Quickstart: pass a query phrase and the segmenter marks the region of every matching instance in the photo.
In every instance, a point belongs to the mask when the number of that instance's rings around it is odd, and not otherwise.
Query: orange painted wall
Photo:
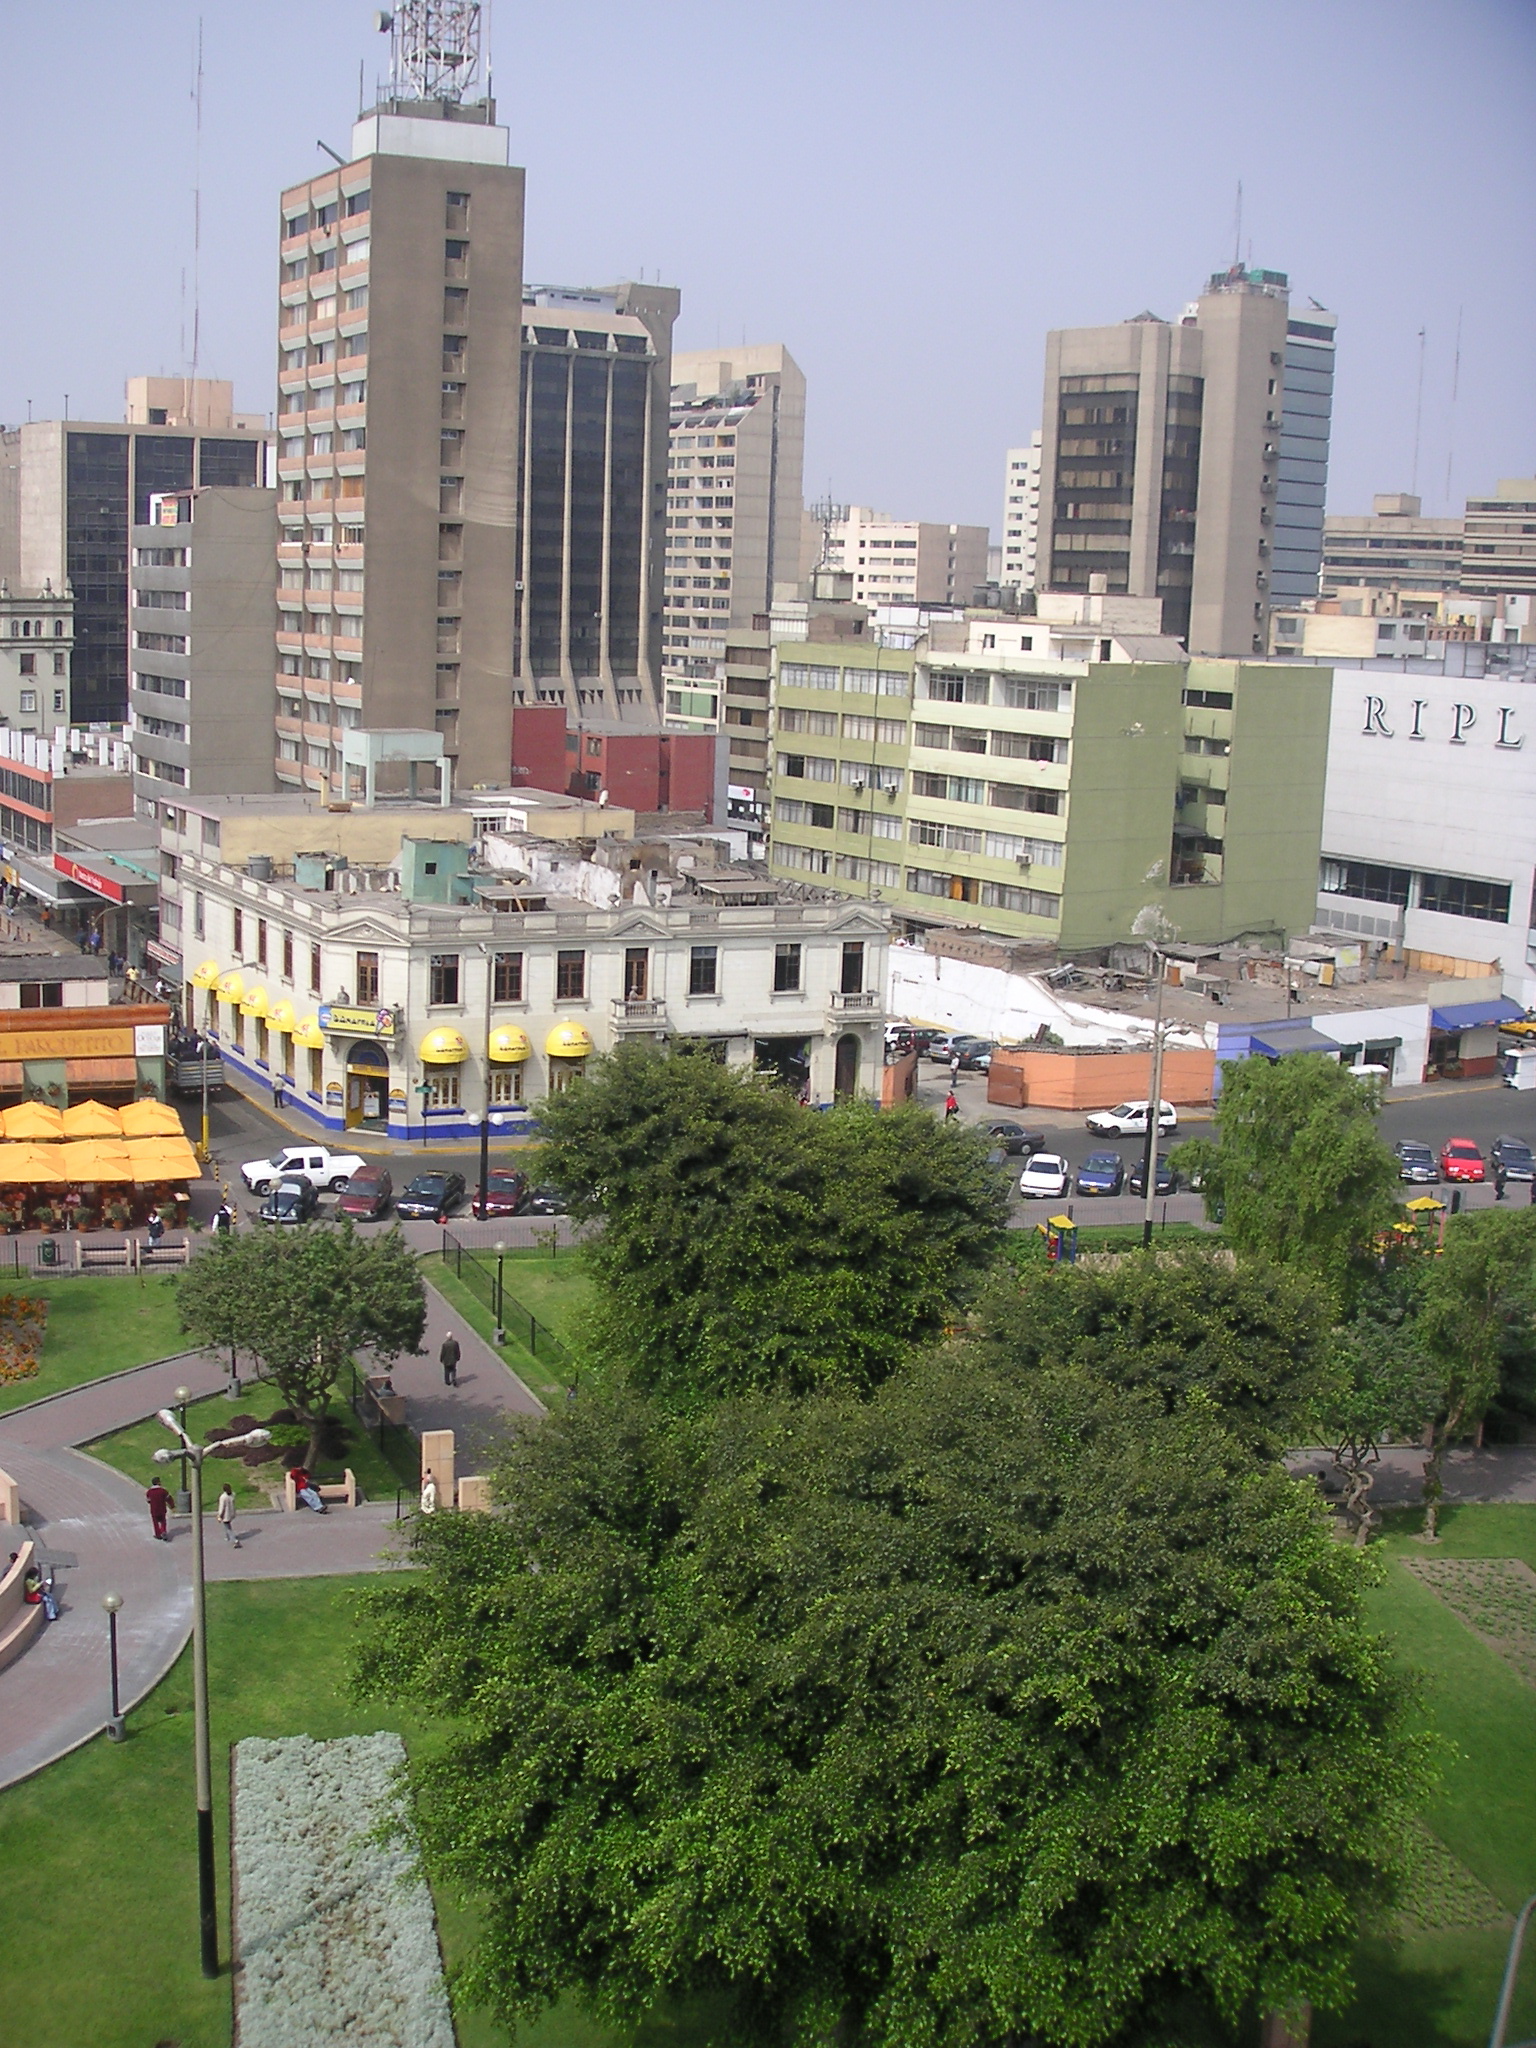
[[[1122,1101],[1147,1098],[1150,1088],[1150,1051],[1115,1052],[1031,1049],[994,1052],[988,1080],[988,1102],[1011,1107],[1033,1106],[1085,1110],[1111,1107]],[[1212,1049],[1168,1047],[1164,1052],[1162,1098],[1177,1105],[1205,1104],[1212,1099],[1215,1057]]]

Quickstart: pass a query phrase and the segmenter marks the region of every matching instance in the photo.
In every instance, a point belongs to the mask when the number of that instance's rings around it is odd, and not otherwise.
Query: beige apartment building
[[[1422,499],[1410,493],[1376,494],[1370,515],[1329,515],[1325,520],[1320,595],[1328,599],[1354,586],[1392,592],[1438,594],[1460,589],[1465,524],[1461,518],[1429,519],[1422,516]]]
[[[468,761],[467,779],[503,781],[508,774],[518,576],[516,483],[519,445],[524,171],[509,164],[508,131],[496,124],[494,102],[459,98],[463,84],[426,89],[399,62],[390,95],[354,125],[350,159],[282,193],[279,295],[278,538],[276,778],[283,786],[329,793],[339,786],[342,733],[349,724],[437,731],[450,761]]]
[[[835,506],[825,526],[821,567],[851,575],[853,602],[873,606],[902,602],[968,604],[987,581],[989,534],[985,527],[896,520],[867,506]]]
[[[1040,500],[1041,430],[1035,429],[1028,444],[1008,449],[1005,460],[1005,484],[997,582],[1003,587],[1029,591],[1036,587]]]
[[[1147,312],[1117,326],[1054,331],[1047,337],[1036,585],[1042,589],[1087,592],[1101,574],[1109,592],[1161,599],[1165,630],[1195,653],[1234,656],[1265,652],[1271,604],[1297,604],[1317,593],[1333,382],[1334,316],[1320,310],[1293,314],[1285,274],[1237,266],[1212,278],[1205,293],[1173,324]]]

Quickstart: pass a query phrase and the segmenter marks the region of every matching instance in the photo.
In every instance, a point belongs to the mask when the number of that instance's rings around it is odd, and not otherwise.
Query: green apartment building
[[[1126,940],[1138,911],[1156,902],[1189,943],[1305,932],[1315,911],[1332,677],[1328,670],[1232,659],[1188,658],[1163,637],[1094,639],[1095,659],[1044,658],[1029,651],[1032,621],[970,620],[967,653],[840,643],[779,643],[774,652],[772,858],[774,874],[881,900],[913,917],[1084,952]]]

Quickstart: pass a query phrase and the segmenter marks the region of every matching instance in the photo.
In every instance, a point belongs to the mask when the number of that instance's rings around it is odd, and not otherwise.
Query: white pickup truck
[[[264,1196],[278,1179],[304,1179],[318,1190],[339,1191],[365,1163],[360,1156],[334,1153],[321,1146],[294,1145],[282,1149],[269,1159],[246,1162],[240,1168],[242,1178],[253,1195]]]

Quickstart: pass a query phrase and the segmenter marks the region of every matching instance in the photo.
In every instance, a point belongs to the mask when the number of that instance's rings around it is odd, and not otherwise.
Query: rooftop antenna
[[[375,13],[375,28],[391,37],[389,96],[397,100],[431,100],[452,103],[462,102],[479,80],[482,48],[480,0],[404,0],[392,9]]]
[[[1459,305],[1453,363],[1453,379],[1450,408],[1449,434],[1446,469],[1445,492],[1447,514],[1451,512],[1452,470],[1453,466],[1456,410],[1459,390],[1459,377],[1463,307]]]
[[[1236,195],[1233,238],[1233,268],[1240,267],[1241,261],[1243,195],[1242,182],[1239,178],[1236,185]]]
[[[1426,346],[1426,330],[1422,325],[1418,333],[1419,351],[1412,469],[1411,493],[1417,496],[1420,452],[1423,390]]]

